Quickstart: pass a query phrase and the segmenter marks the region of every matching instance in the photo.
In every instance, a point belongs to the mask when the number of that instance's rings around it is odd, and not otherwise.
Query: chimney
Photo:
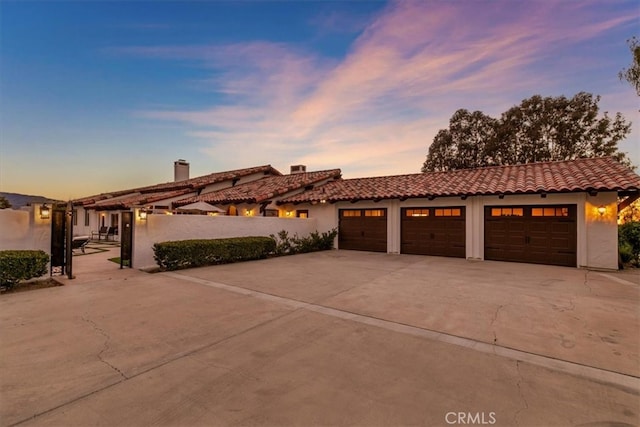
[[[189,164],[185,159],[180,159],[174,162],[174,180],[175,182],[187,180],[189,179]]]
[[[293,174],[306,173],[306,165],[292,165],[290,168],[290,174]]]

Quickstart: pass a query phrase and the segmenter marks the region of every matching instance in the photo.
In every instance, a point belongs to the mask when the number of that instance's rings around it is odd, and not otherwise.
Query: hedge
[[[49,256],[43,250],[5,250],[0,252],[0,286],[8,288],[12,288],[22,280],[26,280],[42,276],[48,272],[47,265],[49,261]]]
[[[242,261],[266,258],[269,254],[274,252],[276,244],[272,238],[260,236],[256,237],[245,237],[205,240],[201,239],[163,242],[154,244],[154,259],[161,268],[167,270],[174,270]]]

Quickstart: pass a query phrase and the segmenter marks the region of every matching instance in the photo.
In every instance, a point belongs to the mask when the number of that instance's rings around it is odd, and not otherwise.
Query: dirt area
[[[22,292],[53,287],[64,286],[53,279],[49,278],[46,279],[29,282],[19,284],[12,288],[13,289],[0,288],[0,294],[5,294]]]

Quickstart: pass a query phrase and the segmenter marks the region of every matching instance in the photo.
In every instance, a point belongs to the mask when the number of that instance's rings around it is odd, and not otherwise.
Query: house
[[[337,227],[339,231],[338,248],[393,253],[458,257],[470,259],[509,261],[608,269],[618,269],[617,230],[618,201],[621,197],[624,205],[639,197],[640,177],[612,158],[592,158],[574,160],[393,176],[336,180],[303,192],[277,201],[279,207],[292,212],[306,212],[317,220],[319,228],[326,230]]]
[[[198,202],[204,202],[217,206],[227,207],[227,215],[282,217],[288,217],[293,215],[293,211],[282,208],[277,203],[281,199],[314,189],[341,178],[341,169],[335,169],[320,171],[306,172],[306,167],[292,167],[292,173],[288,175],[276,175],[266,176],[261,179],[252,181],[211,192],[204,193],[200,195],[181,199],[173,202],[174,208]],[[298,211],[295,216],[304,217],[305,213]]]
[[[122,211],[129,211],[136,207],[143,206],[153,213],[170,213],[172,209],[172,203],[178,200],[220,190],[271,176],[278,176],[283,175],[270,165],[266,165],[214,173],[194,178],[189,178],[189,164],[182,159],[174,162],[174,181],[155,185],[135,188],[96,195],[74,200],[74,233],[78,235],[91,235],[91,232],[97,230],[101,227],[118,228]]]

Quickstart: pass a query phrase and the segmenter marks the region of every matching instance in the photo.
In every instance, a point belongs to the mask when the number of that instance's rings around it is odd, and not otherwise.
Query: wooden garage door
[[[339,224],[339,248],[344,249],[383,252],[387,252],[387,209],[342,209],[338,212],[340,217]]]
[[[576,215],[577,209],[576,205],[562,205],[550,206],[498,206],[485,208],[485,259],[569,266],[576,267],[577,227]]]
[[[403,208],[401,212],[402,216],[401,223],[401,253],[440,256],[459,257],[464,258],[466,254],[465,245],[465,207],[449,207],[439,208]]]

